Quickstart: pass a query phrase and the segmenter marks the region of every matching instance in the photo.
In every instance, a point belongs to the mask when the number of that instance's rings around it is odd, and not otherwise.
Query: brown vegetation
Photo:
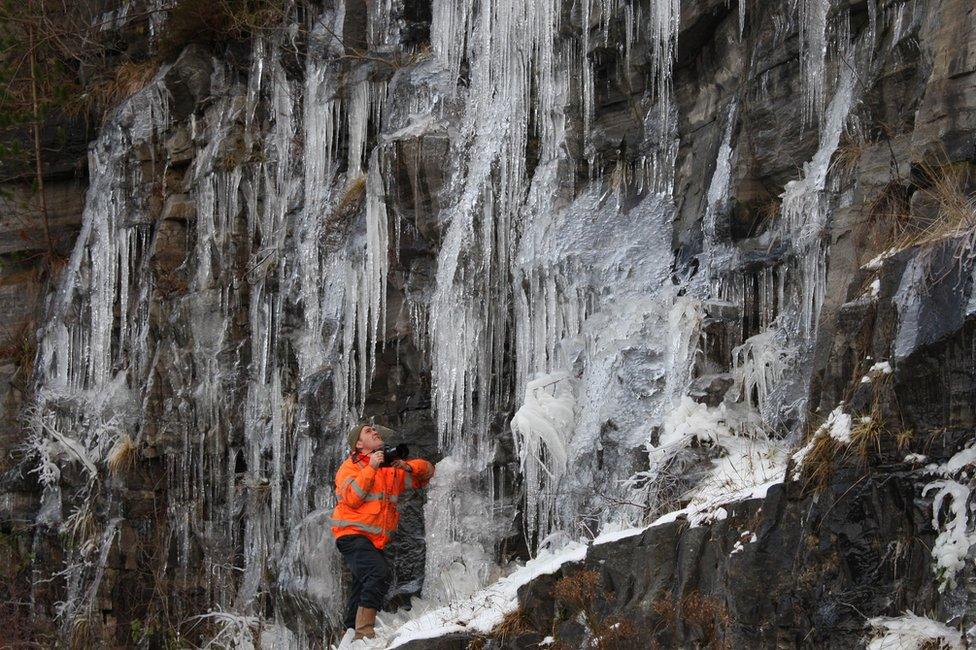
[[[678,631],[680,625],[687,634],[691,634],[699,646],[719,650],[729,647],[724,637],[732,620],[723,602],[715,596],[703,595],[698,589],[689,592],[676,601],[668,596],[663,596],[652,602],[651,609],[660,620],[656,631],[670,629],[673,633]]]
[[[901,250],[918,245],[930,244],[954,237],[961,237],[971,250],[976,240],[976,194],[972,189],[971,169],[968,164],[950,162],[944,158],[920,163],[915,166],[912,179],[900,179],[890,182],[867,203],[868,222],[877,229],[882,237],[878,250]]]
[[[570,574],[557,581],[553,589],[553,596],[557,603],[568,610],[569,615],[582,615],[592,635],[594,647],[603,650],[608,650],[625,647],[637,637],[637,631],[632,622],[620,616],[601,617],[596,608],[600,601],[609,601],[613,595],[603,590],[601,575],[596,571],[587,569]]]
[[[288,4],[271,0],[183,0],[169,11],[167,21],[158,43],[159,54],[165,59],[175,58],[190,42],[210,47],[214,47],[237,41],[243,41],[255,34],[259,34],[278,27],[287,18]]]

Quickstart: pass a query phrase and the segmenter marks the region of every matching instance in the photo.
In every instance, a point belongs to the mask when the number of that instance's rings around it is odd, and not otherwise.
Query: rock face
[[[238,42],[190,44],[108,117],[89,149],[88,192],[61,165],[49,171],[47,205],[56,237],[74,242],[55,283],[31,275],[41,224],[0,219],[0,300],[7,315],[0,378],[7,419],[0,442],[5,617],[18,640],[84,646],[152,646],[206,641],[243,646],[267,635],[302,648],[335,638],[344,580],[327,522],[346,426],[364,417],[391,427],[420,456],[443,463],[431,491],[401,503],[401,530],[389,553],[395,571],[390,606],[463,598],[552,539],[614,523],[639,524],[684,507],[683,517],[590,549],[587,558],[523,587],[517,612],[492,634],[452,634],[411,647],[525,647],[551,636],[560,647],[746,647],[855,646],[865,638],[865,618],[915,611],[965,631],[973,625],[969,448],[976,423],[974,195],[976,182],[976,13],[967,1],[635,2],[342,0],[309,7]],[[764,499],[748,498],[754,487],[775,482]]]

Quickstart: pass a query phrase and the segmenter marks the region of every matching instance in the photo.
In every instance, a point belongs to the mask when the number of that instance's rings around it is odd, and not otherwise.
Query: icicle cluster
[[[341,447],[339,431],[363,414],[373,375],[393,322],[409,321],[417,348],[430,363],[433,411],[442,456],[425,511],[428,547],[426,596],[441,600],[469,595],[493,576],[498,548],[522,510],[526,541],[536,549],[563,533],[593,532],[612,519],[633,524],[662,504],[688,499],[682,453],[690,442],[723,446],[731,459],[706,476],[698,505],[715,502],[734,461],[749,458],[757,429],[781,423],[784,404],[805,392],[804,364],[825,297],[830,164],[857,96],[853,65],[843,66],[832,84],[827,0],[800,0],[799,25],[806,115],[819,121],[819,147],[798,178],[786,185],[779,219],[761,239],[771,259],[748,265],[731,241],[727,219],[735,182],[740,97],[728,102],[702,214],[700,270],[676,269],[673,251],[678,116],[672,89],[680,16],[679,0],[581,0],[570,13],[559,0],[433,0],[430,53],[379,82],[363,63],[344,67],[344,5],[312,20],[303,76],[296,80],[281,42],[256,38],[246,79],[214,61],[212,100],[189,119],[189,138],[198,150],[181,188],[197,211],[187,230],[186,290],[164,300],[151,270],[154,231],[143,198],[159,161],[140,159],[171,127],[163,75],[121,107],[90,151],[91,184],[82,229],[40,340],[38,387],[31,440],[48,523],[60,523],[62,474],[79,467],[94,485],[112,446],[127,435],[138,444],[150,437],[166,460],[168,550],[181,585],[192,584],[196,548],[209,572],[211,615],[230,629],[264,613],[271,571],[295,583],[310,525],[335,499],[318,460]],[[387,315],[388,279],[406,222],[392,192],[401,144],[418,146],[431,133],[450,142],[436,223],[436,273],[429,283],[405,281],[403,313]],[[600,147],[593,136],[602,56],[615,57],[623,80],[647,73],[644,95],[630,94],[636,152]],[[107,521],[68,559],[66,620],[76,616],[84,593],[95,593],[117,524]],[[390,54],[403,36],[393,0],[370,3],[366,37],[371,51]],[[727,331],[727,368],[703,359],[715,307],[739,314]],[[734,387],[717,407],[687,397],[692,382],[715,370],[730,371]],[[638,489],[628,483],[633,451],[644,446],[650,455]],[[86,531],[92,504],[82,498],[62,525]],[[323,413],[310,413],[304,395],[328,387]],[[840,57],[860,55],[848,47],[843,20],[835,32]],[[607,508],[637,495],[648,508]],[[151,312],[154,301],[165,304],[167,323]],[[390,102],[394,92],[409,86],[411,97]],[[618,52],[610,48],[616,29],[624,36]],[[778,459],[781,450],[771,443],[758,446]],[[739,2],[739,33],[744,32],[745,2]],[[504,458],[513,441],[518,462]],[[337,599],[337,581],[324,590]]]

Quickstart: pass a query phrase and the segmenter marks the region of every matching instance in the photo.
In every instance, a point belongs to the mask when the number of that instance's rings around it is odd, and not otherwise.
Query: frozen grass
[[[134,465],[138,454],[138,448],[130,436],[126,433],[121,433],[107,455],[106,464],[110,473],[114,476],[120,476],[129,472]]]
[[[194,624],[205,623],[213,626],[217,632],[202,646],[203,650],[222,648],[253,648],[255,644],[255,635],[262,621],[259,617],[251,615],[243,615],[223,610],[219,608],[215,610],[192,618]]]
[[[961,633],[937,621],[907,611],[904,615],[897,617],[878,617],[869,619],[867,623],[872,629],[872,636],[867,642],[867,650],[960,650],[964,647]]]
[[[107,112],[151,83],[160,67],[160,62],[154,58],[143,61],[127,61],[104,73],[102,77],[93,83],[86,92],[79,95],[78,100],[68,105],[69,115],[86,115],[95,111]]]
[[[695,526],[723,516],[722,505],[733,501],[763,496],[770,486],[783,481],[788,457],[785,444],[768,436],[757,414],[746,404],[722,404],[717,407],[709,407],[685,397],[666,419],[658,446],[649,447],[650,469],[635,475],[630,481],[635,492],[654,506],[648,511],[652,515],[668,509],[672,512],[657,517],[654,523],[663,523],[684,516]],[[700,468],[703,476],[689,488],[685,479],[690,468],[681,455],[693,452],[695,448],[713,458]],[[605,535],[617,535],[617,531],[610,527]]]
[[[887,240],[881,242],[886,251],[865,266],[870,269],[880,266],[881,261],[895,252],[919,245],[930,244],[952,238],[960,237],[957,254],[962,256],[973,251],[976,246],[976,196],[968,190],[964,170],[943,160],[918,165],[914,183],[918,188],[915,194],[922,199],[918,203],[928,206],[928,210],[911,210],[907,189],[901,184],[891,184],[876,195],[868,207],[871,220],[887,231]]]

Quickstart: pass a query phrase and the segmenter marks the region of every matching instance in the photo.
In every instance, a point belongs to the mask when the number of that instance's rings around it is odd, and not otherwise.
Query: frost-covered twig
[[[927,471],[942,477],[925,485],[922,491],[923,496],[934,491],[932,508],[933,514],[932,525],[939,532],[932,550],[935,568],[940,584],[940,591],[954,587],[956,574],[964,567],[971,548],[976,544],[976,526],[970,519],[969,514],[974,478],[966,480],[967,472],[976,462],[976,444],[957,453],[943,465],[928,465]],[[943,518],[942,507],[945,503],[949,505],[948,511]]]
[[[221,648],[232,649],[254,647],[255,641],[255,633],[263,621],[257,616],[240,614],[233,612],[225,611],[218,606],[216,610],[189,618],[195,621],[194,625],[200,622],[209,621],[217,628],[216,634],[201,647],[205,650],[211,648]]]

